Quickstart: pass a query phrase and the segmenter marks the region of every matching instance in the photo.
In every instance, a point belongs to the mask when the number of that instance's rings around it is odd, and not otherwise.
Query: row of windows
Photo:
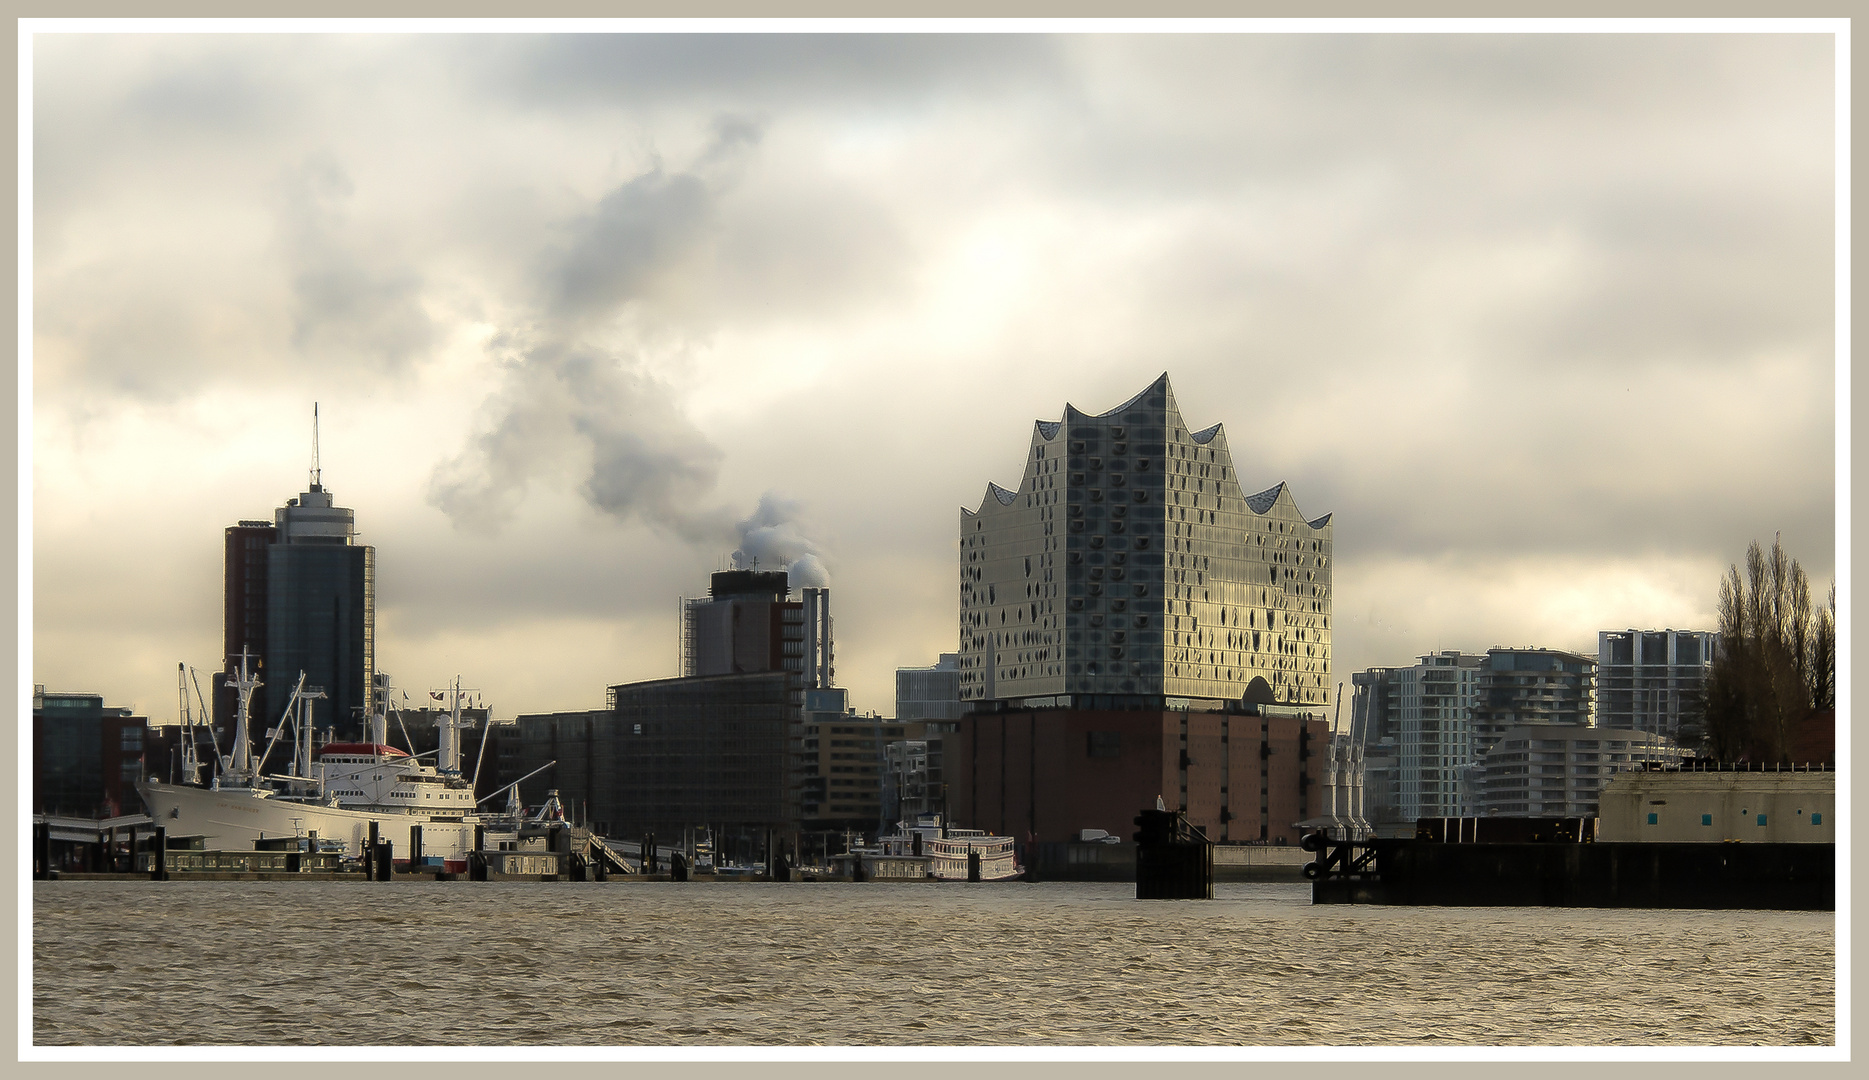
[[[1647,816],[1647,825],[1654,826],[1660,824],[1660,812],[1649,812]],[[1713,814],[1704,812],[1700,817],[1700,824],[1704,827],[1709,827],[1713,825]],[[1814,812],[1809,815],[1809,824],[1816,826],[1822,825],[1822,813]],[[1756,819],[1756,827],[1765,827],[1768,823],[1768,814],[1757,814]]]

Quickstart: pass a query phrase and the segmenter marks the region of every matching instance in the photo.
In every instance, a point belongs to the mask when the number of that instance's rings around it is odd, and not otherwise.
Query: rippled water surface
[[[566,1045],[1601,1044],[1828,1044],[1834,1041],[1834,918],[1830,913],[1312,907],[1307,885],[1218,885],[1213,902],[1136,902],[1131,885],[1045,884],[304,883],[63,881],[34,883],[33,1033],[36,1044]]]

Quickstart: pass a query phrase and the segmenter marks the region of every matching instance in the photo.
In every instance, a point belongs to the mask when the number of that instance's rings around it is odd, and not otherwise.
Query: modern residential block
[[[1719,635],[1711,631],[1630,629],[1625,631],[1601,631],[1598,635],[1596,701],[1597,726],[1659,733],[1679,740],[1697,743],[1704,729],[1704,688],[1707,674],[1718,647]]]
[[[1483,792],[1477,812],[1489,816],[1570,817],[1596,816],[1601,788],[1611,775],[1653,762],[1677,766],[1683,757],[1673,742],[1665,737],[1581,724],[1533,724],[1510,727],[1484,756]]]
[[[1488,651],[1479,673],[1479,697],[1473,708],[1474,760],[1478,761],[1510,728],[1526,724],[1587,725],[1592,723],[1596,663],[1593,657],[1554,649],[1494,647]]]

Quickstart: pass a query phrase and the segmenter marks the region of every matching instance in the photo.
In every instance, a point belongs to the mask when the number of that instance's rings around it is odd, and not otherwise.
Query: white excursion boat
[[[972,868],[977,857],[978,878],[982,882],[1013,880],[1021,877],[1025,869],[1017,863],[1015,838],[1007,836],[994,836],[980,830],[949,827],[940,814],[923,814],[913,824],[899,823],[895,832],[881,837],[874,846],[854,847],[847,853],[830,857],[829,861],[840,875],[878,881],[975,881]]]
[[[393,860],[405,863],[413,853],[415,828],[420,827],[420,858],[446,872],[465,872],[477,825],[499,827],[504,822],[478,811],[472,778],[461,774],[461,732],[473,724],[461,716],[463,693],[457,678],[449,710],[439,722],[440,745],[433,765],[387,744],[388,683],[371,718],[370,741],[312,745],[311,702],[324,694],[305,691],[303,673],[265,750],[256,762],[250,746],[249,711],[252,692],[261,683],[249,674],[244,653],[232,685],[238,694],[232,753],[217,753],[213,779],[203,786],[191,731],[183,742],[183,784],[145,780],[137,786],[153,820],[173,837],[200,837],[209,850],[252,850],[260,840],[296,837],[310,850],[340,845],[346,857],[360,857],[374,821],[380,839],[391,843]],[[296,761],[290,775],[262,776],[265,760],[289,726],[292,730]]]

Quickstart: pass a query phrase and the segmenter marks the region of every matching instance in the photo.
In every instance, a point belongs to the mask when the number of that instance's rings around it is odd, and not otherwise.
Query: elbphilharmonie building
[[[1180,707],[1173,700],[1323,706],[1331,667],[1331,516],[1306,519],[1284,483],[1250,493],[1243,485],[1221,424],[1196,430],[1184,421],[1165,373],[1140,393],[1110,411],[1091,415],[1066,405],[1062,420],[1036,422],[1020,483],[1011,489],[990,483],[978,510],[961,510],[960,589],[961,692],[963,700],[1001,702],[1028,708]]]

